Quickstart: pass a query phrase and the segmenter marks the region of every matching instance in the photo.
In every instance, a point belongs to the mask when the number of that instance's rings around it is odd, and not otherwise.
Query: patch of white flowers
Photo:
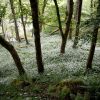
[[[90,51],[86,49],[90,46],[83,45],[85,46],[82,47],[77,49],[73,49],[72,46],[73,42],[71,41],[67,41],[66,50],[65,54],[61,55],[60,52],[61,41],[61,37],[57,35],[49,36],[43,35],[41,36],[42,52],[44,65],[45,71],[44,73],[48,75],[55,74],[56,74],[61,77],[62,76],[67,75],[69,77],[78,73],[80,73],[85,70],[86,63],[89,52]],[[32,77],[33,76],[38,75],[36,61],[35,48],[34,43],[34,39],[31,39],[30,41],[30,45],[25,46],[25,42],[23,43],[17,44],[16,42],[14,45],[21,59],[21,61],[28,75]],[[11,81],[11,79],[12,79],[18,76],[18,74],[17,69],[11,56],[7,50],[5,49],[0,45],[0,75],[1,73],[0,79],[0,83],[3,83]],[[100,69],[100,47],[97,47],[95,53],[93,63],[93,67]]]

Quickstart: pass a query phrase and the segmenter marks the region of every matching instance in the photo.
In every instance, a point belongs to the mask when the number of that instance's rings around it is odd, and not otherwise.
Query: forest
[[[100,100],[100,0],[0,0],[0,100]]]

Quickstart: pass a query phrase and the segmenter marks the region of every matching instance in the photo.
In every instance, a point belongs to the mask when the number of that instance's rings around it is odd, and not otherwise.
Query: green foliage
[[[84,99],[80,93],[77,93],[77,95],[75,99],[76,100],[84,100]]]
[[[55,85],[50,85],[48,88],[48,92],[52,94],[52,93],[59,97],[61,99],[59,100],[64,100],[65,98],[69,98],[70,97],[70,93],[76,93],[74,94],[78,93],[79,89],[78,85],[79,86],[83,86],[84,85],[83,81],[76,79],[78,80],[63,80],[57,84]],[[79,97],[79,96],[78,95],[78,97]],[[78,99],[77,98],[77,100],[78,100]]]
[[[47,89],[49,93],[56,93],[56,90],[55,85],[49,85],[48,89]]]
[[[54,93],[51,95],[55,95],[59,97],[61,99],[59,100],[64,100],[64,98],[68,96],[69,98],[70,93],[70,89],[66,86],[63,87],[57,86],[58,87],[49,85],[48,90],[49,93]]]
[[[85,92],[84,95],[84,100],[90,100],[90,93],[89,92]]]
[[[70,89],[66,86],[64,86],[61,90],[59,94],[59,96],[60,100],[64,100],[65,98],[70,96]]]
[[[80,26],[80,30],[81,34],[80,32],[81,36],[80,34],[80,40],[82,40],[82,43],[90,42],[92,38],[92,35],[94,26],[98,25],[97,24],[97,20],[92,18],[91,18],[89,19],[88,19],[84,21],[82,21]],[[99,38],[98,37],[98,39],[99,39]]]
[[[36,86],[32,88],[32,92],[37,93],[41,92],[40,91],[40,89],[36,84]]]
[[[9,99],[12,94],[12,97],[16,97],[18,93],[17,88],[13,87],[15,86],[9,85],[0,84],[0,93],[1,93],[5,96],[0,97],[2,100],[5,98],[7,99],[8,97]]]
[[[39,17],[41,18],[39,18],[41,23],[43,24],[43,32],[47,33],[51,33],[52,32],[57,28],[58,28],[58,23],[57,18],[55,5],[53,1],[53,0],[51,1],[53,2],[49,1],[47,2],[44,14],[43,15],[41,14],[43,5],[43,0],[42,0],[40,1],[39,2],[39,8],[40,12]],[[59,10],[60,10],[61,20],[64,27],[65,23],[64,20],[65,22],[65,10],[66,10],[64,6],[63,5],[64,3],[62,1],[58,0]]]
[[[7,5],[1,3],[0,6],[0,19],[4,17],[6,13],[6,7]]]

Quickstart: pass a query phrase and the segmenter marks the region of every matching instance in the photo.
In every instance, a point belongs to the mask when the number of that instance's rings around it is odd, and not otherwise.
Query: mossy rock
[[[66,86],[64,86],[59,93],[59,96],[60,100],[70,100],[70,89]]]
[[[51,85],[49,86],[48,91],[50,95],[55,96],[55,97],[58,97],[60,100],[69,100],[69,99],[67,99],[68,98],[70,97],[70,89],[67,86],[61,87],[60,86],[56,87],[56,85],[55,86],[52,86]],[[66,98],[66,99],[65,99]]]
[[[31,84],[27,81],[19,80],[16,79],[12,81],[11,84],[11,85],[21,88],[23,88],[30,85]]]
[[[49,86],[48,90],[50,94],[51,93],[54,94],[60,98],[60,100],[67,100],[68,99],[69,100],[70,98],[70,94],[74,94],[77,95],[77,93],[83,94],[84,96],[85,88],[84,89],[85,85],[83,81],[79,80],[63,80],[57,84],[53,86]]]
[[[55,86],[53,86],[49,85],[48,90],[49,94],[50,93],[56,92],[56,90]]]
[[[61,88],[65,86],[67,86],[70,90],[71,92],[77,94],[77,92],[80,92],[85,93],[83,92],[87,89],[85,89],[85,85],[83,81],[79,80],[62,80],[61,82],[56,85],[56,87],[60,87]]]

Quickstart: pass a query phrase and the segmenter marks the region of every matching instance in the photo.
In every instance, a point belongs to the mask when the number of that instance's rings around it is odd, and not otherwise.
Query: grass
[[[66,52],[64,55],[60,55],[60,51],[61,39],[59,35],[54,35],[50,36],[43,34],[41,36],[42,51],[43,55],[43,59],[45,70],[44,74],[40,75],[38,74],[37,69],[35,54],[35,52],[34,39],[32,38],[28,41],[30,41],[30,44],[26,46],[25,43],[26,42],[19,43],[21,44],[15,43],[14,45],[21,59],[23,66],[25,69],[27,73],[30,80],[27,81],[31,84],[23,89],[19,88],[16,88],[16,84],[15,86],[12,86],[11,84],[15,79],[19,80],[17,70],[12,58],[8,52],[7,50],[0,46],[0,98],[6,100],[5,98],[7,97],[7,99],[11,98],[14,100],[24,100],[28,98],[30,100],[33,98],[35,98],[33,100],[39,100],[40,100],[41,96],[43,98],[53,98],[51,97],[53,96],[49,97],[48,93],[48,89],[50,86],[51,84],[51,89],[53,85],[57,84],[64,79],[70,80],[70,79],[74,80],[75,79],[81,79],[86,85],[90,85],[91,86],[95,89],[100,86],[100,69],[100,56],[100,46],[96,47],[96,49],[93,61],[93,69],[95,70],[90,71],[88,74],[84,75],[86,63],[89,52],[89,46],[83,45],[77,49],[73,49],[72,46],[73,41],[68,41],[66,47]],[[66,94],[61,93],[61,96]],[[54,100],[58,99],[56,98],[56,96]],[[33,80],[33,81],[31,80],[32,78]],[[65,92],[65,87],[64,90]],[[9,97],[8,95],[9,93]]]

